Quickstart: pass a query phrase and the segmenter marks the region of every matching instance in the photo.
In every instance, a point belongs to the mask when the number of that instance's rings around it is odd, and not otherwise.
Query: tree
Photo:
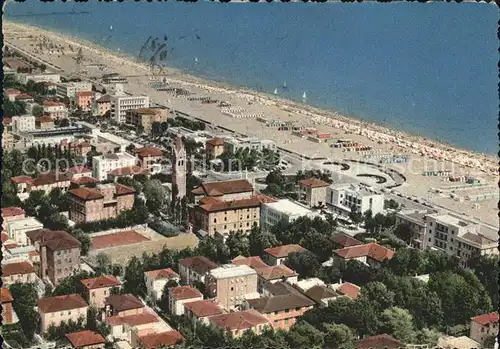
[[[297,272],[301,278],[313,277],[318,273],[321,265],[315,254],[309,251],[302,252],[294,252],[289,254],[285,262],[286,266]]]
[[[232,259],[236,257],[241,255],[246,257],[250,256],[250,245],[249,238],[240,230],[235,232],[233,231],[230,232],[226,240],[226,245],[229,249],[230,257]]]
[[[413,276],[422,274],[425,270],[425,263],[424,254],[419,250],[412,248],[404,248],[398,249],[393,257],[388,263],[390,269],[395,275],[404,276]]]
[[[391,200],[385,200],[384,203],[384,208],[387,209],[393,209],[395,210],[399,208],[399,204],[393,199],[389,199]]]
[[[146,204],[148,208],[151,212],[157,212],[161,210],[164,206],[168,204],[168,192],[166,188],[162,184],[159,180],[155,179],[151,179],[144,184],[143,191],[146,198]]]
[[[279,241],[277,240],[275,235],[269,232],[261,230],[260,228],[255,225],[251,230],[248,236],[249,241],[250,255],[253,256],[259,256],[263,255],[265,249],[277,246],[279,245]]]
[[[381,329],[383,333],[386,333],[403,342],[404,343],[411,343],[415,341],[416,337],[413,321],[412,317],[408,310],[396,307],[392,307],[384,310],[381,316]]]
[[[499,303],[499,297],[498,276],[500,272],[499,263],[500,263],[499,256],[495,255],[485,255],[481,256],[475,256],[468,261],[469,266],[470,266],[479,280],[486,289],[491,299],[493,307],[496,309]]]
[[[408,244],[410,244],[413,237],[413,233],[410,228],[411,227],[407,224],[398,224],[394,230],[394,235],[403,240]]]
[[[71,235],[77,239],[80,243],[80,247],[81,253],[82,256],[86,256],[91,246],[91,240],[88,234],[84,233],[81,229],[75,229],[71,231]]]
[[[104,253],[105,252],[101,252],[96,255],[96,269],[95,267],[96,272],[97,272],[101,274],[107,274],[112,273],[112,263],[111,259],[108,254]]]
[[[230,260],[230,253],[229,249],[220,239],[216,239],[212,237],[206,237],[200,241],[196,249],[198,255],[204,256],[213,261],[222,264],[227,264]]]
[[[497,340],[497,336],[493,334],[486,337],[483,342],[483,348],[494,348],[495,344]]]
[[[33,116],[38,117],[43,115],[43,108],[39,105],[34,105],[32,109],[32,114]]]
[[[37,297],[37,293],[34,284],[30,283],[16,283],[11,285],[9,289],[13,298],[13,308],[19,320],[20,326],[24,334],[29,341],[33,340],[35,332],[39,328],[40,318],[39,314],[35,309]]]
[[[360,293],[361,294],[360,298],[365,299],[371,303],[376,309],[381,311],[388,308],[392,307],[394,303],[394,293],[387,289],[386,285],[377,281],[373,281],[375,282],[370,282],[363,286]]]
[[[78,293],[79,294],[83,294],[83,286],[80,282],[80,280],[92,277],[95,275],[86,271],[82,271],[78,273],[64,278],[63,278],[52,291],[52,296],[65,295]]]
[[[321,348],[324,344],[324,334],[314,327],[308,323],[304,321],[300,321],[292,326],[289,331],[287,335],[287,341],[291,348]]]
[[[134,144],[132,143],[131,143],[124,149],[129,153],[134,155],[136,151],[136,148]]]
[[[336,349],[347,343],[353,342],[356,339],[354,330],[343,324],[337,324],[333,323],[333,324],[328,323],[324,326],[326,331],[325,336],[325,345],[329,348]]]
[[[349,217],[352,221],[355,224],[359,224],[363,221],[363,217],[362,213],[358,211],[357,206],[353,205],[351,208],[351,210],[349,213]]]
[[[25,211],[27,216],[38,216],[38,210],[40,206],[45,205],[50,205],[47,196],[46,196],[44,191],[40,190],[35,190],[37,191],[31,191],[28,198],[23,202],[23,207]]]
[[[143,265],[139,259],[134,255],[130,260],[126,267],[124,277],[123,289],[125,293],[130,293],[138,295],[145,294],[145,287],[143,274],[145,270]]]

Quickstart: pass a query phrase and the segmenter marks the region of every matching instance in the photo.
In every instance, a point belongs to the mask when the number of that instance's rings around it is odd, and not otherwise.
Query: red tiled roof
[[[499,313],[497,312],[491,312],[493,313],[484,314],[476,316],[471,318],[471,321],[475,322],[483,326],[490,324],[497,323],[499,322]]]
[[[68,169],[67,168],[67,172],[73,173],[74,174],[78,174],[92,172],[92,170],[84,166],[74,166]]]
[[[136,165],[132,165],[134,166],[129,166],[115,169],[111,171],[108,172],[108,175],[117,176],[135,175],[144,174],[146,175],[149,174],[149,171],[143,168]]]
[[[297,252],[303,252],[307,251],[306,249],[301,246],[297,244],[288,244],[266,249],[266,250],[263,251],[276,258],[283,258],[287,257],[290,253]]]
[[[363,243],[362,242],[348,235],[341,233],[337,233],[339,234],[335,234],[331,237],[332,241],[342,246],[343,247],[348,247],[353,246],[360,245]]]
[[[357,299],[359,295],[360,287],[354,284],[347,282],[345,282],[336,290],[340,293],[354,300],[356,300]]]
[[[105,275],[97,277],[79,280],[87,289],[94,289],[107,287],[111,287],[120,286],[121,284],[119,280],[115,277],[112,275]]]
[[[192,299],[192,298],[203,297],[202,293],[198,290],[190,286],[176,286],[178,287],[173,287],[169,289],[169,294],[177,300]]]
[[[6,89],[5,92],[7,95],[20,94],[21,94],[21,91],[20,91],[16,89],[8,88],[10,89]]]
[[[144,308],[145,306],[138,298],[133,295],[129,293],[130,294],[117,294],[106,297],[105,304],[110,305],[113,309],[115,311],[119,312],[133,309]]]
[[[49,172],[51,173],[41,174],[40,173],[39,177],[34,179],[33,182],[33,186],[39,186],[56,183],[68,181],[70,181],[70,180],[69,176],[65,173],[61,173],[54,171]]]
[[[25,212],[22,208],[16,207],[5,207],[4,209],[3,207],[1,213],[2,217],[9,217],[13,216],[24,215],[25,213]]]
[[[33,180],[31,177],[22,175],[23,176],[20,176],[12,177],[11,180],[13,182],[16,184],[26,183],[31,185],[33,184]]]
[[[50,100],[44,100],[43,103],[44,106],[64,106],[65,104],[63,103]]]
[[[257,310],[249,309],[251,310],[233,312],[231,313],[213,316],[208,318],[210,322],[216,326],[221,328],[225,330],[243,330],[250,329],[258,325],[265,324],[269,324],[269,321],[261,314]]]
[[[2,232],[1,235],[1,242],[3,243],[9,239],[9,238],[8,234]]]
[[[130,326],[136,326],[154,323],[158,322],[159,318],[155,314],[148,312],[142,312],[144,313],[125,316],[112,316],[106,318],[106,322],[111,326],[117,326],[127,324]]]
[[[13,298],[10,292],[7,288],[1,287],[0,299],[1,297],[0,302],[2,304],[6,303],[14,301],[13,300]]]
[[[163,155],[163,153],[161,149],[160,148],[152,147],[144,147],[136,149],[136,154],[141,157],[162,157]]]
[[[148,277],[153,279],[155,280],[164,279],[168,279],[179,278],[180,276],[170,268],[165,268],[163,269],[159,269],[155,270],[147,271],[145,273]]]
[[[26,232],[27,237],[33,242],[38,241],[41,246],[47,246],[50,250],[54,251],[66,249],[72,249],[79,248],[81,244],[78,240],[65,231],[54,231],[47,229],[39,229],[35,230]]]
[[[91,238],[92,246],[93,249],[101,249],[110,247],[121,246],[143,242],[149,240],[148,238],[132,230],[110,234],[97,236]]]
[[[197,274],[203,275],[209,271],[213,269],[217,268],[217,264],[207,258],[203,256],[194,256],[196,257],[192,257],[179,260],[179,264],[185,267],[186,268],[194,270]]]
[[[215,147],[216,146],[224,146],[225,143],[223,139],[217,138],[213,138],[215,139],[211,139],[207,141],[206,140],[206,144],[208,144]]]
[[[33,98],[34,97],[29,94],[22,93],[18,95],[15,98],[16,100],[33,99]]]
[[[261,203],[273,202],[273,199],[265,195],[255,195],[250,198],[246,198],[237,200],[229,201],[204,200],[206,203],[199,205],[199,208],[207,212],[213,212],[238,209],[245,208],[260,207]]]
[[[2,267],[2,277],[7,277],[13,275],[25,274],[34,273],[35,271],[33,265],[27,262],[14,262],[16,263],[3,264]]]
[[[258,256],[254,256],[248,257],[238,256],[232,260],[232,263],[238,265],[246,265],[254,269],[261,268],[265,268],[269,266]]]
[[[203,183],[197,188],[193,189],[192,193],[196,195],[221,196],[227,194],[233,194],[245,192],[253,192],[253,187],[249,181],[245,179],[239,179],[237,180],[230,180],[214,182],[207,182]]]
[[[184,303],[184,307],[189,310],[198,318],[222,314],[224,313],[223,309],[221,308],[210,300],[201,300],[197,301]]]
[[[72,183],[77,184],[83,184],[81,185],[92,183],[96,183],[100,181],[97,178],[84,176],[85,177],[81,177],[77,178],[71,180]]]
[[[49,313],[67,310],[88,307],[88,305],[82,297],[78,294],[71,294],[69,295],[64,295],[39,299],[38,298],[37,304],[40,311],[44,313]]]
[[[389,335],[384,334],[377,335],[358,340],[355,343],[356,349],[380,349],[384,348],[393,349],[397,349],[402,347],[402,343],[398,340]]]
[[[173,346],[180,342],[185,340],[183,336],[176,330],[171,330],[173,331],[169,331],[158,333],[156,333],[138,337],[139,341],[144,345],[146,349],[152,349],[163,348],[167,346]]]
[[[93,96],[94,93],[91,91],[81,91],[76,93],[76,95],[79,97],[89,97]]]
[[[262,268],[256,269],[255,270],[259,276],[266,280],[266,281],[279,279],[284,278],[292,277],[297,275],[297,273],[292,270],[284,265],[279,265],[277,266],[267,266]]]
[[[115,189],[116,187],[115,194],[116,195],[128,195],[133,194],[136,192],[135,189],[119,184],[116,184]]]
[[[71,345],[75,348],[80,348],[93,345],[104,344],[106,340],[101,334],[88,330],[76,332],[65,334],[65,337],[70,341]]]
[[[7,125],[11,123],[12,123],[12,118],[8,117],[3,117],[2,119],[2,123],[3,125]]]
[[[333,252],[344,259],[350,259],[357,258],[365,256],[376,260],[380,262],[387,259],[388,260],[392,258],[395,252],[387,248],[376,243],[369,243],[367,244],[352,246],[337,250]]]
[[[299,181],[299,184],[303,186],[314,188],[325,187],[329,186],[329,183],[319,179],[313,177],[313,178],[304,179]]]
[[[42,116],[40,116],[36,118],[36,122],[41,123],[50,123],[48,122],[52,123],[54,122],[52,118],[50,116],[44,115]]]
[[[94,188],[90,188],[82,187],[84,188],[80,188],[69,190],[69,193],[81,199],[86,201],[89,200],[95,200],[104,198],[104,196],[98,189]]]

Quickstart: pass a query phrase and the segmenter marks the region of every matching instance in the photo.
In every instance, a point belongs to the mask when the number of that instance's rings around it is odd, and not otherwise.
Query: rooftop
[[[346,234],[342,233],[338,233],[331,236],[332,241],[342,246],[343,247],[348,247],[353,246],[360,245],[363,243],[362,242]]]
[[[150,174],[148,170],[143,168],[136,165],[131,165],[133,166],[128,166],[120,168],[118,168],[108,172],[108,175],[117,176],[122,176],[137,175],[141,174],[146,175]]]
[[[27,262],[13,262],[15,263],[3,264],[2,265],[2,277],[8,277],[12,275],[27,274],[36,272],[35,271],[33,265]]]
[[[177,300],[191,299],[194,298],[203,297],[203,294],[198,290],[190,286],[176,286],[178,287],[173,287],[169,289],[169,294]]]
[[[246,198],[237,200],[227,201],[215,201],[208,203],[200,204],[199,208],[207,212],[213,212],[230,210],[234,210],[244,208],[259,207],[263,201],[266,197],[262,195],[254,196],[250,198]]]
[[[319,188],[326,187],[330,185],[329,183],[319,179],[313,177],[313,178],[304,179],[299,181],[299,184],[302,186],[313,188]]]
[[[467,227],[471,227],[476,225],[475,223],[468,221],[456,216],[448,214],[441,215],[437,214],[433,214],[428,216],[436,219],[437,222],[442,224],[445,225],[452,225],[462,227],[460,228]]]
[[[38,298],[37,304],[40,311],[44,313],[50,313],[80,308],[88,307],[88,305],[82,297],[78,294],[71,294],[69,295],[64,295],[39,299]]]
[[[264,205],[276,211],[292,216],[304,216],[313,212],[310,209],[304,206],[292,201],[288,199],[282,199],[275,202],[267,203]]]
[[[238,256],[232,260],[232,263],[236,265],[246,265],[252,268],[253,269],[269,267],[268,266],[259,256],[254,256],[248,257]]]
[[[146,349],[157,349],[176,345],[178,343],[184,341],[184,337],[176,330],[166,331],[165,332],[149,334],[144,336],[139,336],[139,341],[143,344]]]
[[[235,179],[237,180],[232,180],[212,182],[207,182],[203,183],[196,188],[192,190],[192,193],[196,195],[217,196],[247,192],[253,192],[253,187],[249,181],[245,179]]]
[[[387,248],[376,243],[369,243],[367,244],[352,246],[337,250],[333,252],[343,259],[350,259],[362,257],[369,257],[376,260],[380,262],[391,259],[394,255],[394,251]]]
[[[1,213],[2,217],[9,217],[13,216],[24,215],[25,213],[25,212],[22,208],[18,207],[6,207],[1,209]]]
[[[498,323],[499,321],[499,313],[497,312],[491,312],[493,313],[484,314],[476,316],[471,318],[471,321],[475,322],[483,326],[490,324]]]
[[[76,332],[65,334],[65,337],[69,340],[71,344],[74,348],[78,348],[100,344],[104,344],[106,340],[101,334],[88,330]]]
[[[141,157],[162,157],[163,155],[163,153],[161,149],[160,148],[152,147],[144,147],[136,149],[136,154]]]
[[[130,326],[136,326],[156,323],[160,321],[157,315],[153,313],[148,311],[144,311],[143,313],[139,314],[123,316],[112,316],[106,318],[106,322],[111,326],[120,326],[124,324],[128,324]]]
[[[179,260],[179,264],[185,267],[193,270],[197,273],[203,275],[209,271],[213,269],[217,268],[217,264],[207,258],[203,256],[194,256],[196,257],[192,257]]]
[[[7,288],[2,287],[1,289],[0,298],[0,303],[2,304],[6,303],[14,301],[13,300],[13,298],[10,292]]]
[[[85,201],[102,199],[105,197],[104,196],[98,189],[94,188],[81,187],[76,189],[69,190],[69,193]]]
[[[389,335],[384,334],[377,335],[358,340],[355,343],[356,349],[380,349],[384,348],[391,349],[398,349],[402,347],[402,342],[396,339]]]
[[[95,289],[109,287],[113,287],[120,286],[121,284],[119,280],[115,277],[112,275],[104,275],[99,277],[84,279],[80,280],[80,281],[84,286],[85,288],[90,289]]]
[[[164,110],[164,108],[136,108],[138,109],[134,109],[130,110],[130,112],[134,112],[140,114],[156,115],[158,112]]]
[[[239,277],[251,275],[256,275],[256,271],[250,267],[246,265],[241,265],[227,264],[211,270],[210,273],[211,276],[217,279],[221,279]]]
[[[297,291],[291,291],[291,293],[280,295],[268,297],[264,297],[255,299],[248,299],[247,301],[250,307],[264,314],[268,313],[272,313],[278,311],[283,311],[288,309],[292,309],[306,307],[311,307],[315,305],[315,302],[309,298],[301,294]]]
[[[92,245],[92,249],[101,249],[113,247],[117,246],[121,246],[139,243],[150,240],[146,237],[133,230],[129,230],[110,234],[95,236],[91,237]]]
[[[355,300],[358,298],[360,291],[360,287],[354,284],[348,282],[344,282],[335,290],[338,292],[343,295]]]
[[[104,304],[111,306],[114,311],[120,312],[128,310],[142,308],[146,306],[136,297],[132,294],[128,293],[129,294],[115,294],[107,297]]]
[[[184,307],[189,310],[198,318],[222,314],[224,313],[223,309],[210,300],[200,300],[198,301],[184,303]]]
[[[297,273],[291,269],[281,264],[282,265],[272,266],[267,266],[262,268],[256,269],[255,270],[259,276],[268,281],[273,280],[280,279],[297,276]]]
[[[146,271],[145,274],[147,277],[155,280],[179,278],[180,276],[170,268],[164,268],[162,269],[161,269]]]
[[[306,295],[317,303],[319,304],[325,299],[335,298],[336,297],[340,295],[332,289],[326,286],[318,285],[317,285],[308,289],[305,293],[305,295]]]
[[[251,310],[232,312],[233,313],[224,314],[213,316],[208,318],[212,324],[225,330],[245,330],[250,329],[258,325],[269,324],[269,321],[261,314],[257,310],[249,309]]]
[[[283,295],[289,294],[293,292],[294,288],[289,285],[288,283],[284,282],[269,282],[269,281],[264,283],[263,288],[265,290],[269,293],[274,296]]]
[[[223,139],[218,138],[214,138],[207,141],[206,144],[208,144],[215,147],[216,146],[224,146],[225,143]]]
[[[299,252],[303,252],[307,251],[306,249],[301,246],[297,244],[290,244],[286,245],[283,245],[271,248],[265,249],[264,252],[276,258],[286,258],[290,253]]]

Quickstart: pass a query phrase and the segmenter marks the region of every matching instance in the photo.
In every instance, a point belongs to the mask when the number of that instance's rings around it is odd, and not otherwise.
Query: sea
[[[335,110],[345,115],[406,131],[479,152],[494,154],[498,151],[498,66],[499,59],[497,31],[498,9],[493,5],[473,3],[369,3],[235,3],[227,4],[203,1],[195,3],[177,2],[90,2],[52,2],[31,1],[7,4],[4,15],[6,19],[60,31],[136,57],[149,37],[156,37],[168,43],[166,64],[181,71],[213,80],[272,94],[275,90],[279,96],[323,108]]]

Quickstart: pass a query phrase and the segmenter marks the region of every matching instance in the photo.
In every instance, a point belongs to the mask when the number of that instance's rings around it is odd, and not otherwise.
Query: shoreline
[[[354,129],[365,130],[369,133],[384,135],[390,138],[398,138],[407,142],[416,143],[424,147],[446,152],[456,153],[474,158],[478,157],[489,162],[496,162],[496,157],[491,154],[481,153],[422,135],[418,135],[405,130],[396,129],[393,125],[382,125],[376,122],[363,120],[356,116],[344,115],[332,109],[324,109],[267,93],[229,84],[224,82],[216,81],[186,73],[174,68],[167,67],[163,69],[168,80],[175,83],[221,93],[235,94],[249,101],[258,102],[270,105],[279,105],[280,109],[290,112],[305,115],[312,119],[319,118],[324,125],[329,119],[335,124]],[[150,72],[150,68],[146,62],[138,62],[136,57],[129,53],[117,52],[85,39],[79,38],[69,34],[56,32],[55,30],[6,20],[4,25],[13,26],[28,31],[37,31],[38,35],[54,36],[77,47],[90,48],[93,53],[100,54],[105,53],[107,58],[128,65],[132,65],[143,71]]]

